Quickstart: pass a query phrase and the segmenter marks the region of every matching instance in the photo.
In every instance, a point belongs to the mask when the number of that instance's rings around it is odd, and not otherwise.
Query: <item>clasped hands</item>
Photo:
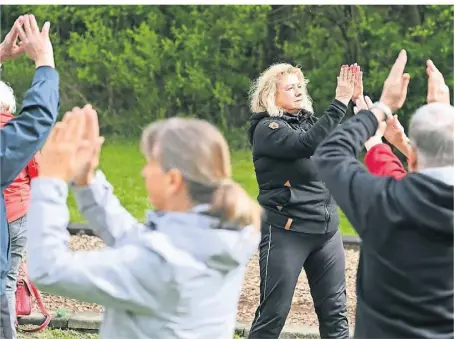
[[[93,178],[95,169],[99,166],[99,157],[104,138],[99,135],[99,126],[97,112],[93,109],[91,105],[87,105],[82,108],[76,107],[70,112],[66,113],[62,121],[57,123],[51,132],[42,151],[42,158],[40,164],[40,177],[59,179],[67,182],[71,181],[78,186],[82,186],[90,184]]]

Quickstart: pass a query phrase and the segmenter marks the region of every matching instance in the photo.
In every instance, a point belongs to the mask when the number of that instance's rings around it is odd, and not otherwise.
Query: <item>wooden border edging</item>
[[[67,316],[59,318],[54,315],[49,325],[50,328],[75,330],[78,331],[98,331],[101,325],[103,317],[101,313],[91,312],[86,312],[82,313],[74,313]],[[282,339],[320,339],[318,328],[306,326],[285,326],[279,338]],[[33,313],[28,316],[20,317],[18,320],[19,325],[40,325],[44,320],[44,316],[39,313]],[[236,323],[235,333],[243,337],[247,336],[249,332],[249,325],[238,323]],[[350,328],[351,336],[354,331]]]
[[[70,234],[73,235],[78,235],[83,234],[91,236],[95,236],[95,235],[91,229],[87,228],[85,224],[79,223],[70,223],[67,228]],[[360,244],[360,238],[357,236],[347,235],[342,237],[343,239],[343,244],[346,246],[354,246],[358,247]]]

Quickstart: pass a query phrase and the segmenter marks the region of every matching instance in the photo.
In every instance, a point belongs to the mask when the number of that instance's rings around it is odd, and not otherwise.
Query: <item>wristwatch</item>
[[[386,120],[392,118],[393,118],[393,114],[391,109],[386,105],[380,102],[375,102],[371,109],[376,108],[380,109],[385,115],[386,117],[385,121]]]

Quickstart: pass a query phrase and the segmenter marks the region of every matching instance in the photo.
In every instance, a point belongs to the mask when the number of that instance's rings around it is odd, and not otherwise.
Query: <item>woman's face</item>
[[[302,93],[303,89],[303,85],[296,74],[284,74],[280,79],[277,84],[277,92],[275,102],[278,107],[290,113],[296,113],[303,109],[303,97]]]
[[[173,169],[166,172],[161,167],[157,160],[149,160],[142,170],[142,176],[144,177],[146,189],[149,201],[157,210],[164,211],[186,210],[190,204],[188,200],[186,189],[182,175],[180,171]]]

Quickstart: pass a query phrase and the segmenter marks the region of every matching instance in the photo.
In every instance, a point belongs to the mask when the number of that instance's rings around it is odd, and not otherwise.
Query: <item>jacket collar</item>
[[[450,186],[454,186],[454,167],[452,166],[445,166],[447,167],[442,167],[428,168],[420,170],[419,172],[426,175],[443,182],[448,185]]]

